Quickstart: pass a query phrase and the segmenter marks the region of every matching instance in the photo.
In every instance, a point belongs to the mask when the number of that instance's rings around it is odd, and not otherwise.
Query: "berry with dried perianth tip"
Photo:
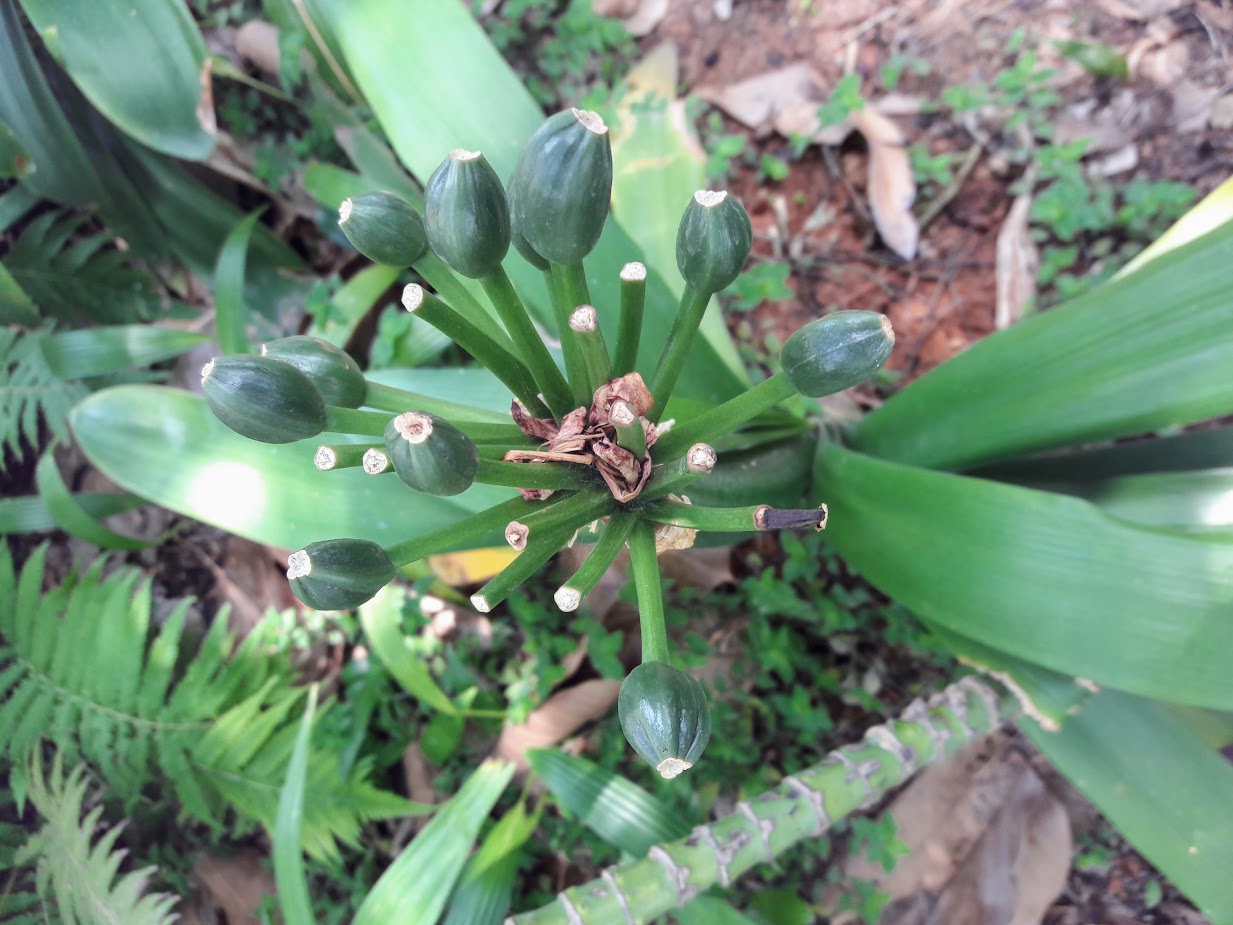
[[[356,409],[363,404],[367,391],[367,383],[359,366],[352,357],[339,347],[322,339],[305,335],[296,335],[269,342],[262,347],[262,355],[286,362],[299,369],[311,380],[326,404]]]
[[[218,356],[202,369],[202,384],[208,406],[217,418],[232,430],[250,439],[273,444],[288,443],[317,436],[326,428],[325,403],[315,385],[301,370],[281,360],[250,355]]]
[[[428,250],[428,241],[422,217],[410,203],[395,194],[383,191],[377,191],[349,198],[342,203],[339,213],[339,226],[353,246],[368,259],[383,265],[404,268],[419,260]]]
[[[367,540],[343,538],[313,543],[289,556],[287,576],[292,590],[303,603],[318,610],[342,610],[357,607],[369,600],[394,578],[396,568],[383,546]]]
[[[676,249],[678,268],[683,279],[700,293],[714,294],[730,285],[742,271],[752,246],[752,227],[748,214],[738,199],[725,192],[701,190],[694,194],[683,215],[678,230]]]
[[[608,128],[599,114],[571,108],[547,119],[527,142],[511,176],[509,186],[509,202],[513,227],[535,254],[552,263],[576,264],[595,248],[608,215],[612,184],[612,156]]]
[[[411,488],[431,495],[452,496],[466,490],[474,481],[479,465],[479,455],[476,445],[461,431],[443,419],[423,412],[411,411],[393,418],[385,429],[385,445],[391,462],[400,479]]]
[[[879,369],[891,354],[895,340],[890,320],[880,313],[863,311],[839,311],[807,324],[788,338],[781,351],[780,358],[783,371],[796,390],[809,397],[820,397],[836,393],[862,382]]]
[[[704,690],[697,679],[661,661],[648,661],[631,671],[621,686],[618,701],[618,713],[622,729],[630,745],[666,779],[671,779],[693,766],[704,750],[711,733],[711,717]]]
[[[480,151],[454,149],[432,175],[425,189],[425,224],[429,242],[435,253],[458,273],[471,278],[480,278],[498,267],[507,253],[511,239],[509,212],[503,185],[493,168]]]

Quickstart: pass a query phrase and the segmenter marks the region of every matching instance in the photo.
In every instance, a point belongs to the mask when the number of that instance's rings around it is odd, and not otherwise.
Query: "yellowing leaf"
[[[870,156],[868,183],[868,198],[876,227],[884,242],[903,259],[910,260],[915,256],[919,239],[919,229],[911,208],[917,192],[902,133],[892,121],[871,107],[867,106],[849,115],[852,125],[866,137]]]
[[[517,557],[518,552],[507,546],[463,551],[426,557],[427,564],[436,576],[451,586],[458,587],[482,583],[499,573]]]

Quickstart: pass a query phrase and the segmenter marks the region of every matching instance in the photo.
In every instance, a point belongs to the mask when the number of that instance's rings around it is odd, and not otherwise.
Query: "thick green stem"
[[[499,343],[511,350],[515,347],[509,336],[493,316],[467,288],[460,278],[438,257],[431,250],[413,264],[413,269],[435,289],[443,299],[452,305],[465,317]]]
[[[364,406],[379,410],[400,413],[412,410],[419,410],[445,418],[456,424],[467,421],[503,424],[509,421],[509,415],[404,390],[368,380]]]
[[[364,456],[367,451],[376,447],[370,444],[335,444],[319,446],[314,456],[314,464],[319,471],[331,471],[337,469],[357,467],[362,465]]]
[[[388,547],[386,551],[396,566],[401,567],[417,561],[428,555],[442,553],[464,548],[489,533],[500,534],[511,519],[523,517],[540,507],[543,503],[529,502],[519,497],[494,506],[448,526]]]
[[[577,610],[585,596],[591,592],[611,566],[625,544],[631,530],[637,521],[636,516],[628,513],[616,513],[611,516],[603,533],[585,560],[566,583],[555,592],[554,599],[560,610],[567,612]]]
[[[819,531],[825,527],[828,514],[826,504],[814,509],[776,509],[764,504],[735,508],[716,508],[663,500],[648,506],[640,511],[641,515],[655,522],[691,529],[714,532],[745,532],[756,530],[813,528]]]
[[[694,337],[704,315],[712,294],[700,292],[686,285],[663,351],[649,386],[655,402],[648,417],[655,424],[660,420],[683,367]]]
[[[625,401],[618,400],[613,402],[610,411],[610,421],[616,429],[618,445],[634,455],[640,461],[646,457],[646,433],[642,421]]]
[[[504,269],[499,267],[479,279],[515,345],[514,352],[529,368],[549,408],[560,418],[575,406],[570,404],[570,390],[528,314]]]
[[[642,329],[645,300],[647,268],[639,262],[625,264],[620,274],[621,286],[620,316],[616,351],[613,365],[615,376],[621,376],[635,370]]]
[[[481,457],[475,479],[479,483],[518,488],[558,490],[577,490],[593,486],[595,482],[590,467],[565,463],[520,463],[497,461]]]
[[[694,445],[682,456],[665,464],[654,465],[652,473],[639,499],[645,501],[652,501],[680,491],[698,478],[711,472],[717,460],[714,449],[708,445],[699,443]]]
[[[642,662],[661,661],[670,665],[671,659],[666,632],[662,585],[655,544],[654,527],[647,522],[638,522],[632,529],[627,541],[630,549],[630,568],[636,591],[642,640]]]
[[[547,417],[550,412],[539,396],[540,388],[527,366],[516,356],[451,307],[416,284],[410,284],[404,288],[402,300],[405,308],[452,339],[456,344],[484,366],[512,392],[535,417]]]
[[[592,306],[583,304],[575,309],[569,318],[569,327],[576,335],[584,365],[589,404],[595,392],[614,378],[609,354],[599,322],[597,310]]]
[[[759,414],[772,408],[796,394],[795,390],[785,375],[781,372],[748,389],[726,402],[686,422],[675,424],[657,440],[656,456],[666,460],[684,451],[691,445],[698,442],[713,442],[736,431],[739,427]]]
[[[369,411],[326,405],[326,432],[339,433],[382,438],[387,424],[391,419],[391,414],[375,411]]]
[[[872,805],[924,766],[942,760],[1021,712],[1017,700],[1000,696],[984,681],[969,677],[955,683],[927,703],[917,701],[899,718],[868,730],[863,741],[832,751],[822,762],[784,780],[781,785],[756,798],[738,803],[734,813],[694,830],[689,837],[651,848],[646,858],[608,869],[600,879],[567,889],[548,905],[508,918],[505,925],[645,925],[713,886],[727,887],[756,864],[769,863],[799,842],[819,837],[845,817]]]
[[[568,526],[540,532],[528,539],[517,558],[471,597],[472,606],[481,613],[488,613],[511,593],[529,579],[544,565],[568,542],[576,528]]]
[[[590,379],[582,347],[577,334],[569,323],[574,310],[580,306],[591,304],[583,264],[565,265],[553,263],[548,272],[554,310],[558,325],[567,374],[575,407],[591,405],[593,392],[589,388]]]
[[[564,497],[541,503],[524,517],[517,519],[520,525],[530,532],[545,532],[564,526],[577,529],[610,514],[617,506],[613,498],[605,492],[595,491],[579,491]]]
[[[488,445],[495,444],[526,448],[535,445],[533,441],[514,424],[493,424],[480,422],[460,421],[450,422],[478,445]]]

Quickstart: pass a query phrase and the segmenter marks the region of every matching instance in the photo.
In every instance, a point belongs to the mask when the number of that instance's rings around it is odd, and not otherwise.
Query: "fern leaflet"
[[[237,647],[221,613],[193,653],[184,640],[188,601],[176,608],[155,633],[151,624],[150,584],[131,568],[104,577],[101,560],[74,581],[42,593],[45,547],[40,547],[17,575],[8,550],[0,547],[0,753],[15,763],[27,761],[41,738],[50,738],[70,762],[86,761],[103,776],[116,795],[130,805],[139,799],[172,793],[185,813],[217,828],[247,833],[257,823],[273,829],[280,789],[293,744],[304,690],[295,686],[287,657],[268,654],[260,626]],[[407,811],[407,802],[368,783],[369,766],[360,761],[346,778],[340,773],[337,754],[315,748],[310,758],[302,837],[305,850],[317,858],[337,857],[336,839],[355,844],[363,819],[395,817]]]
[[[87,394],[81,383],[60,379],[48,366],[42,350],[42,341],[48,332],[42,329],[24,333],[12,328],[0,328],[0,474],[5,470],[5,449],[17,463],[23,459],[22,437],[32,447],[39,447],[39,422],[40,414],[57,437],[67,438],[67,417],[74,404]]]

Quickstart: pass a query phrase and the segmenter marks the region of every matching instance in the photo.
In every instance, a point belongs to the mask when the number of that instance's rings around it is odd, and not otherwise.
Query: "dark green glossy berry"
[[[289,557],[287,576],[292,590],[303,603],[317,610],[341,610],[355,608],[369,600],[394,578],[396,567],[383,547],[368,540],[343,538],[312,543]]]
[[[678,230],[676,249],[678,267],[683,279],[699,293],[716,293],[730,285],[742,271],[752,246],[752,226],[748,215],[740,201],[726,192],[700,190],[695,193],[683,215]]]
[[[623,731],[630,745],[666,779],[671,779],[693,766],[702,753],[710,737],[711,727],[710,711],[702,685],[690,675],[663,662],[649,661],[632,670],[621,686],[618,701],[618,714]]]
[[[325,340],[307,335],[297,335],[269,342],[262,347],[262,355],[288,363],[307,375],[321,395],[326,404],[357,409],[366,399],[367,384],[359,365],[344,350]]]
[[[415,490],[438,496],[451,496],[461,493],[473,484],[479,463],[478,449],[466,435],[443,419],[424,412],[412,411],[400,415],[391,420],[385,431],[385,445],[389,458],[401,480]]]
[[[394,194],[383,191],[375,191],[345,200],[340,208],[339,225],[352,245],[367,258],[382,265],[404,268],[419,260],[428,251],[428,241],[423,220],[419,212],[405,200]]]
[[[496,172],[480,152],[455,148],[432,175],[425,189],[425,225],[429,242],[434,252],[455,271],[470,278],[480,278],[498,267],[508,251],[511,238],[509,211],[503,186]]]
[[[862,382],[879,369],[892,352],[895,340],[890,320],[880,313],[861,311],[839,311],[805,325],[788,338],[781,351],[780,359],[783,370],[792,384],[801,394],[811,397],[820,397],[836,393]]]
[[[513,226],[535,253],[548,261],[559,264],[576,264],[593,250],[598,241],[608,214],[612,187],[612,156],[608,129],[599,114],[573,108],[557,114],[545,121],[526,143],[510,179],[509,200]]]
[[[266,443],[281,444],[318,436],[326,427],[325,402],[312,381],[298,368],[280,360],[250,355],[232,355],[215,358],[202,369],[202,384],[208,406],[219,420],[234,431],[248,438]]]

